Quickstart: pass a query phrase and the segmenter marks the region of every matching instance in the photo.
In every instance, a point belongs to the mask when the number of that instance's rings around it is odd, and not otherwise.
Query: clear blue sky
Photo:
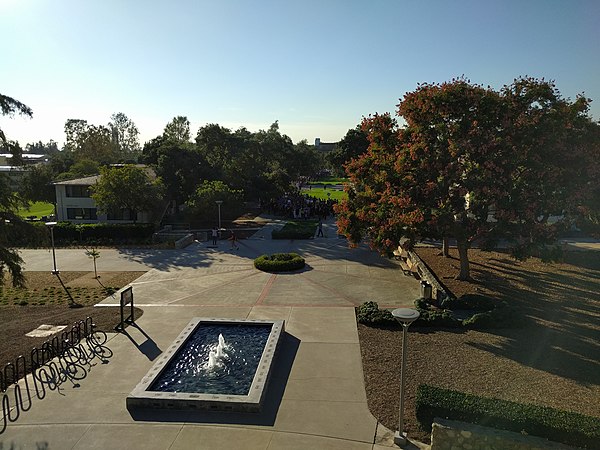
[[[112,113],[123,112],[139,126],[141,143],[160,134],[171,117],[184,114],[191,120],[193,137],[205,123],[217,123],[232,128],[265,129],[277,119],[281,130],[295,141],[320,137],[324,142],[337,141],[369,113],[394,111],[399,99],[420,82],[442,82],[463,74],[473,82],[500,88],[522,74],[554,80],[562,94],[573,99],[580,92],[593,99],[592,116],[600,119],[600,0],[475,0],[471,1],[335,0],[270,1],[256,0],[192,0],[170,1],[136,0],[0,0],[0,92],[24,102],[34,110],[34,119],[0,117],[0,124],[9,139],[16,139],[23,145],[33,141],[64,140],[64,122],[70,118],[85,119],[96,125],[107,124]]]

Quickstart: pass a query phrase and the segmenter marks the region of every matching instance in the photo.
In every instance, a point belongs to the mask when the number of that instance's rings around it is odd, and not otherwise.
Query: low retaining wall
[[[175,248],[177,249],[181,249],[186,247],[191,244],[194,240],[194,235],[192,234],[188,234],[183,237],[175,241]]]
[[[408,250],[407,253],[408,257],[411,261],[412,265],[416,266],[420,278],[428,283],[432,286],[432,298],[437,300],[439,302],[445,299],[450,297],[450,293],[444,289],[444,288],[438,281],[432,272],[428,268],[418,255],[413,251]]]
[[[431,439],[431,450],[540,450],[544,449],[555,450],[573,450],[576,448],[553,442],[534,436],[523,435],[513,432],[485,427],[467,423],[436,418],[433,424]]]

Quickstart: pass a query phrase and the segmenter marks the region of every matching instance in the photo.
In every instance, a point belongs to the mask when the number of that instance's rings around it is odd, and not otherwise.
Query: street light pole
[[[223,202],[222,200],[218,200],[214,202],[218,205],[218,221],[219,233],[221,230],[221,205]]]
[[[406,445],[407,440],[407,436],[403,429],[404,425],[404,402],[405,380],[405,372],[407,348],[407,334],[408,328],[420,315],[417,310],[409,308],[399,308],[392,311],[393,317],[402,325],[403,331],[402,356],[400,378],[400,393],[399,416],[399,421],[398,430],[394,437],[394,443],[397,445],[402,446]]]
[[[54,227],[57,223],[58,222],[46,222],[45,225],[49,227],[51,236],[52,255],[53,257],[53,269],[51,273],[58,276],[59,272],[57,269],[55,251],[54,235],[53,231]]]

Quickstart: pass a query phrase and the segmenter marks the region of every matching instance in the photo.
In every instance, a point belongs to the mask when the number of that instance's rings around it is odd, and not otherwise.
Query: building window
[[[72,220],[97,220],[97,212],[96,208],[67,208],[67,219]]]
[[[127,220],[125,221],[133,220],[137,220],[137,213],[134,213],[132,210],[128,209],[122,209],[122,210],[115,212],[109,212],[107,215],[107,220]]]
[[[83,185],[66,185],[66,197],[85,198],[89,198],[91,195],[89,190],[89,186]]]

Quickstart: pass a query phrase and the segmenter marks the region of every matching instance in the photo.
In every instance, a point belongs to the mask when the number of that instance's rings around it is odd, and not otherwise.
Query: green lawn
[[[342,178],[328,177],[316,181],[312,181],[307,184],[314,185],[333,185],[342,184],[347,182],[350,180],[347,178]]]
[[[347,194],[343,191],[335,190],[332,189],[314,188],[311,189],[303,188],[302,193],[321,199],[326,199],[330,198],[338,201],[347,198]],[[330,193],[330,196],[326,195]]]
[[[39,218],[43,216],[47,216],[53,214],[54,210],[53,204],[44,202],[36,202],[32,204],[28,208],[19,208],[18,215],[21,217],[35,216]]]

